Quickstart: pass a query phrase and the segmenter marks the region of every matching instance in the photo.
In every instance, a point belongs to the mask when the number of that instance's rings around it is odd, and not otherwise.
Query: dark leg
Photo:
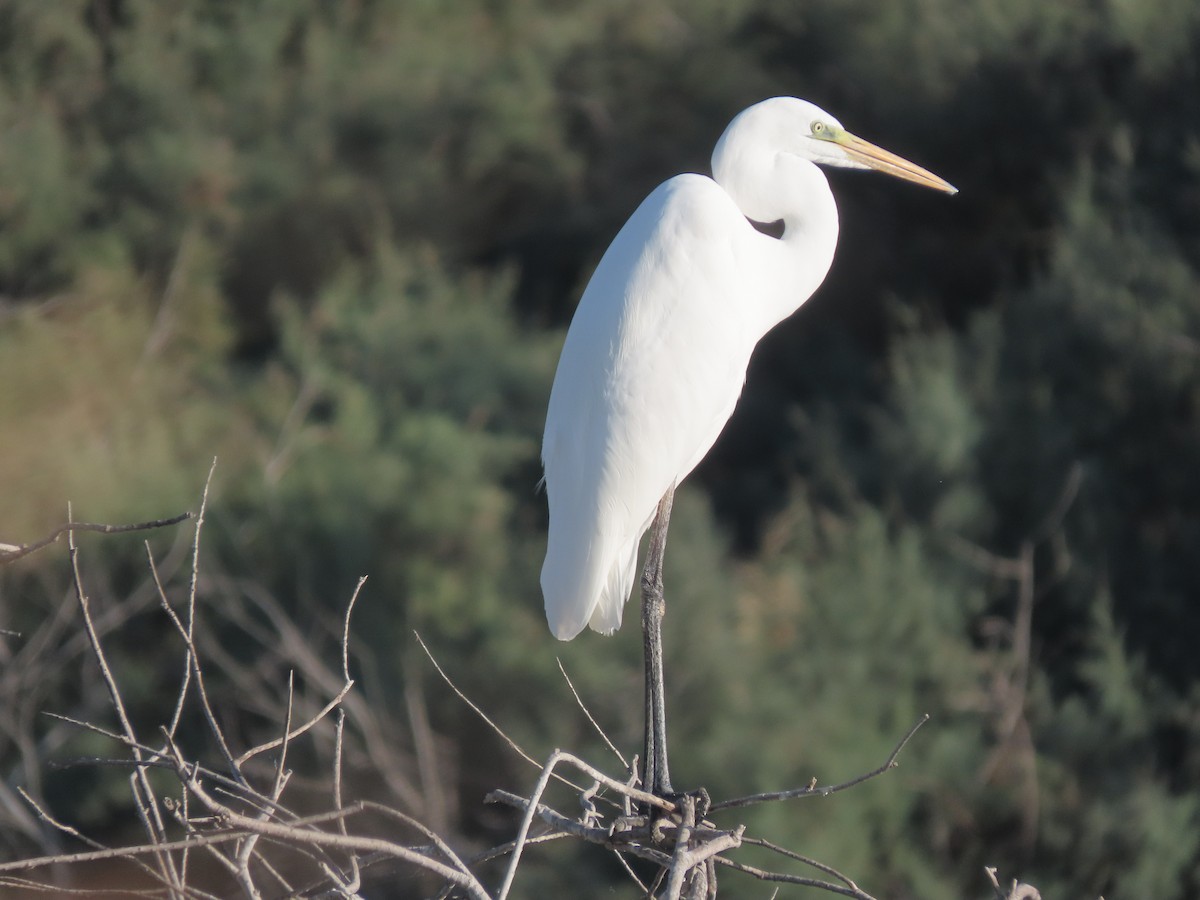
[[[668,768],[661,626],[665,612],[665,601],[663,589],[663,564],[667,530],[673,502],[674,488],[673,484],[660,501],[652,527],[646,563],[641,582],[645,663],[645,743],[642,764],[642,788],[661,797],[673,793]]]

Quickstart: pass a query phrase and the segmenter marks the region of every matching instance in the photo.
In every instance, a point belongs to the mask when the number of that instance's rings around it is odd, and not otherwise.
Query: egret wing
[[[587,624],[605,633],[616,629],[634,583],[638,545],[665,490],[686,476],[710,449],[735,407],[758,332],[748,326],[745,306],[755,295],[753,251],[758,236],[722,188],[700,175],[682,175],[665,182],[642,203],[608,248],[582,297],[566,338],[550,399],[542,454],[551,517],[548,548],[541,579],[549,625],[559,639],[571,639]]]

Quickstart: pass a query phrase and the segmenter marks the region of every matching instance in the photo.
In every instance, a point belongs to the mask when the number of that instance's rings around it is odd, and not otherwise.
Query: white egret
[[[712,156],[713,178],[688,173],[668,179],[644,200],[610,244],[585,290],[568,331],[550,396],[542,453],[550,514],[548,548],[540,578],[549,626],[558,639],[572,640],[586,625],[607,635],[620,627],[623,607],[633,590],[639,541],[653,521],[654,525],[642,586],[646,655],[646,741],[642,788],[662,795],[671,792],[666,756],[660,629],[663,610],[661,563],[674,488],[706,456],[735,408],[754,346],[773,326],[793,313],[820,285],[831,266],[838,234],[838,215],[830,187],[817,165],[877,170],[952,194],[957,190],[937,176],[845,131],[839,121],[808,101],[779,96],[749,107],[730,122]],[[764,235],[751,224],[783,221],[781,238]]]

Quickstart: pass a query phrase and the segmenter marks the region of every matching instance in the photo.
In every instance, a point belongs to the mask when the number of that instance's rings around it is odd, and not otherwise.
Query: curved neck
[[[760,222],[784,221],[784,233],[779,240],[754,232],[754,241],[760,252],[760,263],[766,270],[769,284],[780,286],[763,298],[764,331],[793,313],[820,286],[832,263],[839,231],[837,208],[826,178],[816,165],[793,154],[763,151],[739,146],[737,141],[722,140],[713,156],[714,180],[722,187],[748,219]]]

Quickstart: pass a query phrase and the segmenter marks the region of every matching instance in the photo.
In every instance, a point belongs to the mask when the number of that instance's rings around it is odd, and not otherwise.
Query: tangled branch
[[[315,892],[357,897],[364,866],[392,858],[475,900],[487,900],[489,893],[447,842],[411,814],[376,801],[343,799],[347,715],[354,684],[350,670],[351,616],[366,580],[357,583],[342,615],[337,676],[317,658],[312,645],[293,629],[265,637],[300,665],[308,683],[329,685],[331,695],[318,702],[296,696],[294,668],[288,675],[285,696],[279,697],[278,685],[235,665],[215,642],[202,644],[202,621],[198,606],[200,544],[211,472],[197,512],[163,522],[195,521],[188,586],[181,605],[172,602],[154,555],[147,543],[149,566],[160,606],[183,649],[184,663],[171,713],[152,738],[139,734],[104,642],[111,629],[100,626],[71,524],[66,527],[74,598],[89,652],[118,723],[115,731],[62,715],[56,720],[112,741],[121,752],[113,758],[76,760],[69,765],[128,769],[131,804],[144,832],[143,842],[108,848],[57,817],[29,791],[19,791],[32,816],[67,842],[82,843],[86,849],[42,855],[0,864],[0,887],[55,891],[54,870],[86,863],[120,859],[136,867],[151,884],[150,893],[177,900],[215,896],[195,882],[192,858],[200,853],[223,870],[246,898]],[[279,723],[276,736],[239,751],[217,712],[208,682],[213,658],[223,679],[242,684]],[[302,739],[333,746],[328,759],[330,792],[323,811],[301,813],[296,800],[311,808],[312,798],[295,798],[288,752]],[[367,721],[354,746],[379,759],[371,744],[385,730],[377,721]],[[187,729],[197,718],[218,758],[208,763],[186,748],[206,744]],[[254,603],[273,623],[287,617],[270,599],[259,594]],[[133,526],[98,526],[85,529],[109,533],[134,530]],[[376,835],[380,822],[391,823],[386,836]],[[416,842],[404,842],[403,834],[415,835]],[[174,777],[164,788],[163,773]]]
[[[896,768],[902,751],[929,716],[919,718],[878,768],[841,783],[808,786],[711,803],[706,791],[662,798],[640,788],[636,762],[622,759],[563,672],[573,696],[626,770],[616,778],[566,750],[555,750],[541,765],[453,683],[418,634],[417,640],[440,677],[539,775],[529,796],[494,790],[485,801],[512,809],[521,817],[514,839],[467,857],[447,841],[435,743],[414,673],[404,694],[409,714],[411,757],[400,759],[396,732],[359,694],[351,674],[351,620],[367,579],[359,579],[337,623],[325,629],[337,659],[331,664],[279,603],[259,585],[213,575],[205,580],[223,593],[219,608],[241,637],[256,640],[262,651],[251,663],[228,651],[202,615],[199,572],[211,469],[196,513],[136,526],[67,526],[73,605],[82,623],[83,642],[117,722],[111,729],[82,718],[54,716],[56,723],[109,740],[119,751],[107,758],[77,759],[70,766],[123,768],[143,839],[127,846],[107,847],[55,816],[36,790],[19,793],[28,818],[77,848],[0,864],[0,888],[55,890],[53,869],[118,859],[138,868],[152,895],[177,900],[218,896],[200,885],[198,856],[222,872],[233,890],[252,900],[274,895],[359,897],[366,869],[389,859],[416,874],[437,897],[507,900],[515,894],[521,866],[530,848],[550,841],[581,840],[614,855],[641,896],[670,900],[716,898],[720,871],[776,884],[802,886],[860,900],[873,900],[853,879],[826,864],[747,832],[746,825],[714,821],[735,809],[844,791]],[[170,571],[145,544],[152,594],[183,656],[170,712],[152,734],[140,734],[106,644],[127,617],[102,610],[90,594],[75,530],[109,533],[194,521],[185,586],[172,601]],[[236,739],[212,689],[236,690],[240,705],[275,724],[264,740]],[[345,796],[350,762],[382,781],[401,806]],[[304,758],[321,760],[327,774],[317,792],[304,793],[288,764],[304,743]],[[735,857],[747,845],[778,857],[780,870],[757,867]],[[552,785],[566,786],[577,799],[579,813],[564,812],[546,797]],[[484,863],[507,859],[498,886],[487,888],[478,873]],[[20,548],[23,555],[52,542],[55,536]],[[797,863],[809,872],[784,871]],[[194,747],[210,747],[208,759]]]

